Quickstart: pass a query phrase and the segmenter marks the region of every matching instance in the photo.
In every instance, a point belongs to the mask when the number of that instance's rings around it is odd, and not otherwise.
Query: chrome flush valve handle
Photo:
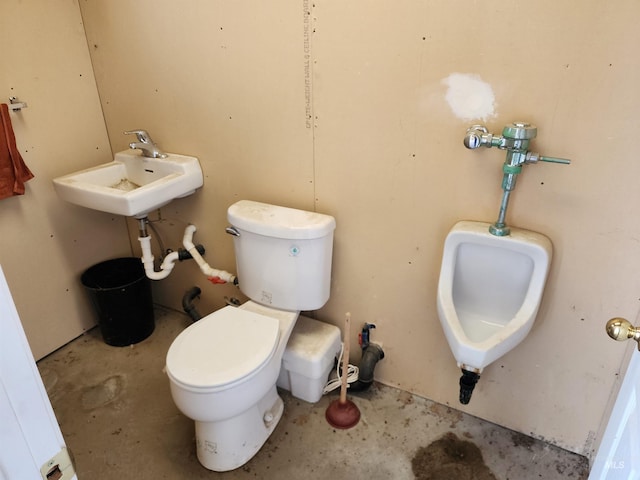
[[[493,135],[489,133],[487,128],[482,125],[473,125],[468,128],[465,136],[463,142],[466,148],[471,149],[475,149],[481,146],[491,146],[491,139]]]
[[[607,334],[613,339],[617,341],[624,341],[630,339],[632,339],[638,342],[638,348],[640,351],[640,328],[634,327],[627,319],[617,317],[609,320],[606,325]]]

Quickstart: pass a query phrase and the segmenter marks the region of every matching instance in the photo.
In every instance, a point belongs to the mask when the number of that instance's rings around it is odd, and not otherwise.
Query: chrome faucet
[[[148,132],[144,130],[138,129],[139,130],[125,131],[124,135],[136,135],[138,141],[130,143],[129,146],[132,149],[141,149],[143,157],[154,158],[166,158],[167,156],[155,143],[151,138]]]

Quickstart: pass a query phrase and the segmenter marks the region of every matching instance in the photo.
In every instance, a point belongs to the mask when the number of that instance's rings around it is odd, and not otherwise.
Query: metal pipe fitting
[[[501,136],[490,133],[485,125],[473,125],[468,128],[463,141],[466,148],[475,149],[484,146],[488,148],[494,147],[507,151],[505,161],[503,165],[503,177],[502,184],[503,194],[497,221],[489,229],[490,233],[497,236],[505,236],[510,234],[510,230],[506,225],[506,213],[511,191],[515,190],[517,176],[522,170],[522,165],[529,163],[536,163],[540,161],[563,164],[569,164],[571,160],[554,157],[547,157],[528,151],[530,141],[537,136],[537,127],[525,122],[514,122],[503,128]]]

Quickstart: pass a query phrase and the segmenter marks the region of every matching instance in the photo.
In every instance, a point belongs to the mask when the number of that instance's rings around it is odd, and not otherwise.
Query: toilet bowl
[[[510,236],[494,236],[489,231],[490,223],[467,221],[461,221],[454,226],[446,238],[438,287],[437,299],[438,315],[451,350],[459,366],[463,369],[479,374],[487,366],[517,346],[531,330],[540,304],[552,256],[552,244],[546,236],[535,232],[512,227]]]
[[[255,455],[274,429],[283,413],[283,403],[276,391],[276,382],[280,371],[283,353],[299,312],[290,312],[273,309],[249,301],[239,307],[227,306],[206,316],[183,331],[172,344],[167,354],[166,369],[174,402],[181,412],[195,421],[197,456],[202,465],[211,470],[218,471],[232,470],[242,465]]]
[[[301,310],[313,310],[325,305],[329,295],[333,234],[336,220],[327,215],[243,200],[231,206],[228,211],[230,226],[226,231],[233,235],[240,290],[251,299],[239,307],[227,306],[204,317],[180,333],[169,348],[165,366],[174,403],[183,414],[195,421],[197,456],[202,465],[213,471],[228,471],[242,466],[256,454],[274,430],[283,413],[283,401],[278,395],[276,386],[286,345]]]

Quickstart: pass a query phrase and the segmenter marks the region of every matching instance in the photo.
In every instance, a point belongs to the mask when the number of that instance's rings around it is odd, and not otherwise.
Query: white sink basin
[[[127,150],[116,154],[114,161],[53,179],[55,191],[62,199],[80,206],[119,215],[142,217],[149,212],[161,207],[174,199],[187,196],[203,185],[203,174],[197,158],[169,153],[166,158],[149,158],[142,156],[139,151]]]

